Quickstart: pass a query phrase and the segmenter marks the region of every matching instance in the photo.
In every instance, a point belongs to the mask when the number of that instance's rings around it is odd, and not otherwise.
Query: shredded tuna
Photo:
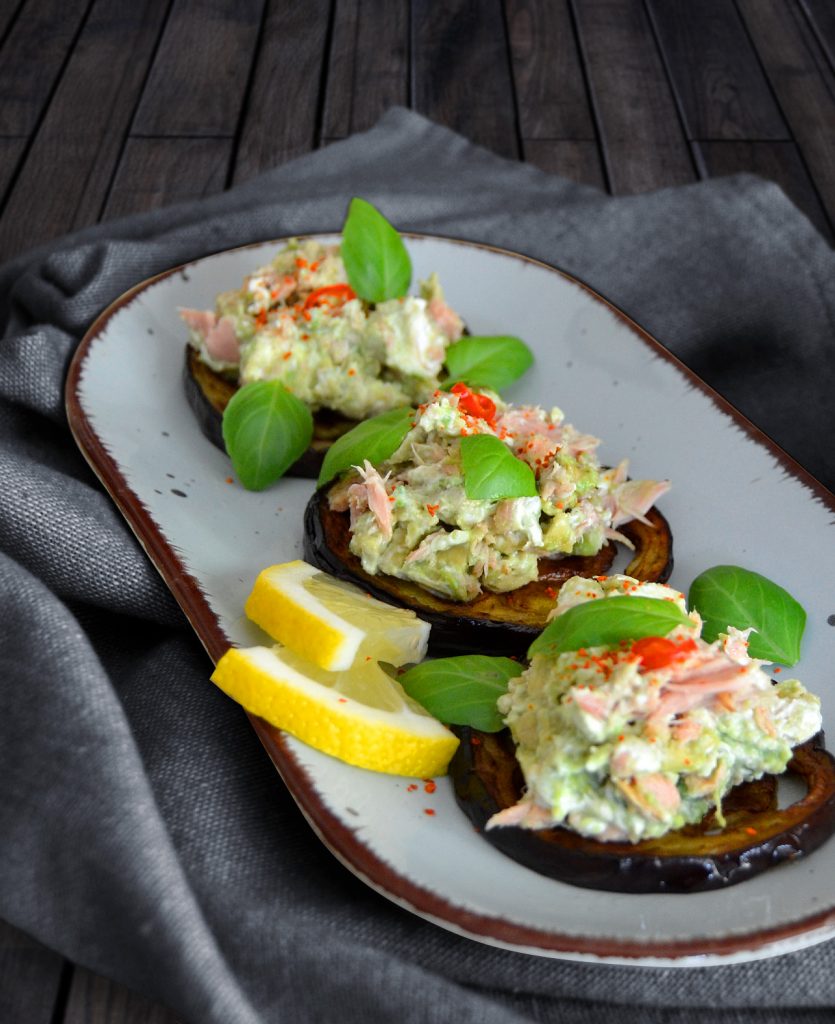
[[[385,485],[390,475],[388,472],[383,478],[369,461],[365,459],[363,468],[356,467],[363,478],[368,506],[374,515],[381,533],[386,540],[391,539],[393,526],[391,504]]]

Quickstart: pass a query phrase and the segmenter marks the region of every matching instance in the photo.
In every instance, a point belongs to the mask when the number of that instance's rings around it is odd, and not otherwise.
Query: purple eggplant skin
[[[326,487],[314,493],[307,505],[304,518],[304,558],[332,575],[357,585],[380,600],[410,608],[431,625],[430,653],[436,656],[479,652],[498,656],[521,657],[545,625],[557,591],[566,578],[576,574],[590,577],[606,573],[615,556],[615,545],[609,544],[596,556],[540,560],[540,580],[505,594],[484,593],[473,602],[461,603],[437,597],[416,584],[384,575],[372,576],[364,572],[359,559],[350,552],[349,514],[330,510]],[[664,582],[672,570],[672,537],[667,520],[654,508],[649,514],[651,527],[637,522],[620,527],[636,544],[637,555],[626,571],[643,579]]]
[[[545,876],[580,887],[624,893],[690,893],[724,888],[744,881],[776,865],[808,856],[835,832],[835,761],[823,746],[822,733],[796,749],[788,770],[800,776],[807,785],[807,794],[792,806],[778,810],[776,779],[772,776],[735,788],[722,805],[729,825],[719,832],[711,814],[701,823],[656,839],[633,844],[597,842],[560,827],[535,831],[512,826],[484,828],[491,815],[516,802],[522,793],[523,781],[509,732],[485,734],[466,728],[455,728],[462,741],[449,767],[457,802],[484,839],[508,857]]]
[[[222,432],[223,411],[238,387],[233,381],[215,372],[198,358],[194,349],[187,345],[182,379],[185,396],[203,434],[208,440],[225,453],[226,449]],[[286,475],[316,480],[319,474],[325,454],[335,439],[355,426],[356,422],[328,410],[319,410],[314,415],[314,435],[310,446],[288,470]]]

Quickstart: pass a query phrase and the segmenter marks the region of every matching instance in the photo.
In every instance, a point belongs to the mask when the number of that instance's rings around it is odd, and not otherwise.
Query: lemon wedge
[[[368,658],[397,666],[420,661],[425,656],[430,627],[409,610],[396,608],[375,599],[358,588],[329,576],[304,561],[298,560],[265,568],[258,576],[245,607],[246,615],[277,641],[321,668],[334,672],[346,670],[356,662]]]
[[[423,778],[444,774],[459,741],[450,731],[406,695],[401,686],[373,661],[363,661],[350,671],[330,672],[316,667],[285,648],[277,647],[230,648],[220,659],[211,678],[229,696],[251,712],[315,748],[347,763],[375,771]]]

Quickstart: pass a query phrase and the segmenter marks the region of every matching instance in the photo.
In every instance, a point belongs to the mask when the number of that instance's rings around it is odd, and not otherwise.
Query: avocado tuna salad
[[[436,274],[420,284],[420,294],[369,305],[356,296],[349,283],[338,245],[324,245],[316,240],[292,241],[268,264],[246,277],[241,287],[218,295],[214,310],[180,309],[179,313],[189,330],[189,342],[209,367],[241,384],[277,379],[314,411],[325,408],[358,420],[397,407],[425,400],[438,386],[447,346],[461,337],[463,324],[459,316],[447,305]]]
[[[350,512],[350,548],[368,575],[384,574],[413,582],[433,593],[457,602],[473,601],[484,589],[502,594],[537,580],[539,560],[597,553],[610,539],[631,543],[616,527],[644,515],[669,486],[666,481],[628,480],[626,460],[614,468],[601,467],[596,452],[599,440],[566,424],[562,410],[506,404],[494,393],[476,394],[458,383],[449,391],[438,391],[416,410],[411,427],[396,452],[375,467],[367,461],[332,487],[327,496],[332,511]],[[481,434],[491,435],[504,443],[508,452],[531,468],[535,494],[494,500],[469,497],[462,460],[462,439]]]
[[[689,612],[690,626],[678,626],[665,636],[554,654],[535,654],[528,669],[510,682],[507,694],[499,698],[499,709],[514,739],[526,787],[520,802],[492,816],[487,828],[512,825],[534,830],[560,825],[596,840],[639,842],[700,821],[713,807],[722,826],[721,800],[735,785],[785,771],[795,746],[813,737],[821,728],[820,702],[796,678],[775,683],[747,652],[749,632],[731,628],[711,644],[701,638],[702,623],[697,611]],[[686,613],[684,595],[667,586],[615,575],[592,580],[576,577],[563,584],[554,613],[558,616],[580,603],[625,595],[671,600]]]

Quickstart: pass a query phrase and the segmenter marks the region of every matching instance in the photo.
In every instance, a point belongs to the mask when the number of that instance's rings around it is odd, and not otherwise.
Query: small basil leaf
[[[465,493],[468,498],[479,500],[494,500],[519,497],[532,497],[537,495],[536,481],[530,466],[515,456],[499,438],[491,434],[477,434],[463,437],[461,441],[461,456]]]
[[[615,644],[622,640],[636,640],[650,636],[664,636],[678,625],[692,626],[692,622],[676,604],[660,599],[625,595],[614,597],[590,600],[571,608],[551,621],[528,649],[528,658],[538,654],[555,655],[560,653],[576,651],[582,648]]]
[[[446,353],[445,362],[450,378],[475,387],[485,387],[497,392],[510,385],[527,371],[533,363],[534,357],[530,350],[521,339],[511,336],[466,336],[449,346]]]
[[[286,471],[309,447],[313,431],[313,420],[309,407],[286,389],[278,380],[252,382],[243,386],[235,393],[224,411],[222,429],[225,446],[235,471],[244,487],[251,490],[262,490],[282,476]]]
[[[496,706],[497,699],[506,692],[508,680],[522,673],[523,666],[509,658],[478,655],[467,655],[423,662],[413,667],[397,678],[407,693],[440,721],[456,725],[465,725],[487,732],[498,732],[504,725]]]
[[[736,566],[720,565],[707,570],[694,580],[689,593],[689,607],[697,609],[704,621],[703,638],[712,642],[731,625],[739,629],[753,628],[757,631],[750,634],[748,652],[753,657],[788,665],[794,665],[800,657],[801,642],[806,622],[806,613],[802,606],[783,588],[760,574]]]
[[[411,282],[412,270],[410,258],[401,237],[396,230],[371,204],[359,198],[352,198],[342,234],[341,254],[350,284],[358,296],[373,304],[405,295]]]
[[[405,407],[383,413],[362,422],[335,441],[326,453],[318,480],[320,487],[338,475],[355,465],[362,465],[365,459],[376,465],[391,456],[399,447],[411,427],[415,413],[413,409]]]

